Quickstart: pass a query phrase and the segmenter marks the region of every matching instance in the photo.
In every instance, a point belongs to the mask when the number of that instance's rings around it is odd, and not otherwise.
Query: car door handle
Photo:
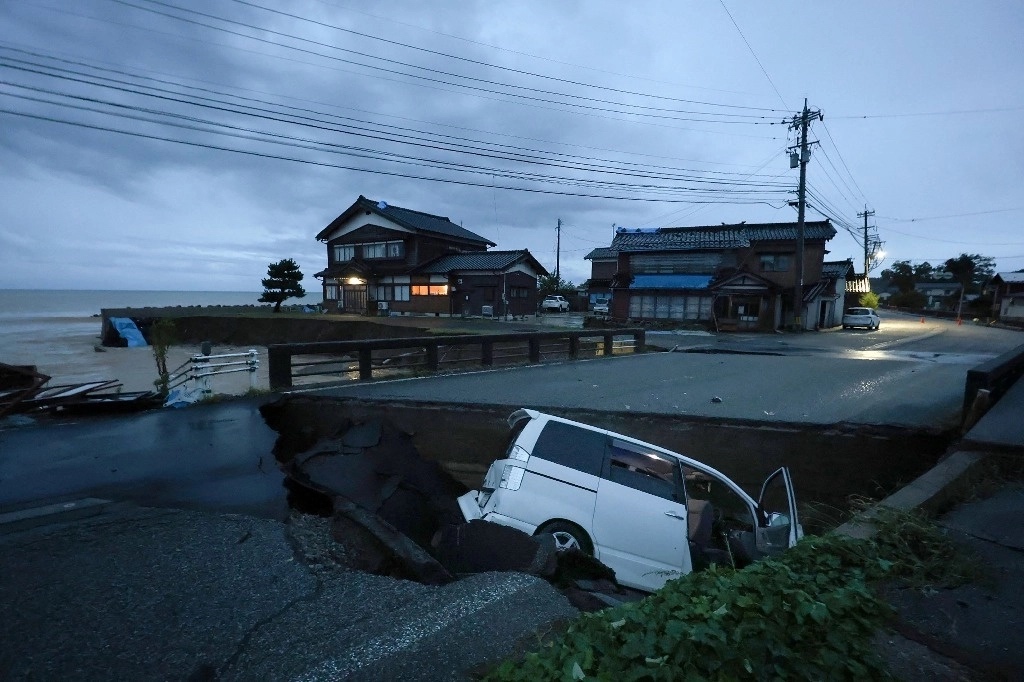
[[[664,515],[680,520],[687,520],[687,516],[681,516],[675,512],[673,511],[667,511]]]

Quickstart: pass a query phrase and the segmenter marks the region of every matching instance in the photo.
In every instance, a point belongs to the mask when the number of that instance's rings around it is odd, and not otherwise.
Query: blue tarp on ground
[[[111,317],[108,322],[126,342],[128,347],[143,347],[148,345],[145,339],[133,320],[129,318],[115,317]]]
[[[713,277],[709,275],[652,274],[637,274],[630,285],[630,289],[706,289]]]

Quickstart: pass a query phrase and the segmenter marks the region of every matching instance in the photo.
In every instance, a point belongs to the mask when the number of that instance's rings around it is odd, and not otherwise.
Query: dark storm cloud
[[[612,225],[649,226],[796,219],[785,194],[764,194],[762,203],[682,204],[570,196],[587,194],[649,199],[668,196],[649,189],[626,189],[621,182],[701,187],[695,180],[662,181],[561,167],[554,160],[693,174],[709,179],[796,184],[784,150],[795,138],[780,122],[801,107],[804,96],[826,113],[809,171],[810,184],[835,215],[855,226],[865,203],[877,209],[880,235],[897,259],[950,257],[964,251],[994,255],[1003,269],[1024,268],[1024,246],[1013,231],[1022,211],[916,224],[881,218],[953,215],[992,208],[1022,208],[1022,134],[1015,125],[1024,102],[1021,52],[1015,47],[1024,11],[1014,4],[940,2],[914,11],[878,1],[806,12],[802,2],[764,7],[727,3],[743,37],[720,4],[644,3],[628,12],[610,3],[379,2],[369,5],[313,0],[295,3],[91,0],[79,3],[6,3],[0,7],[0,46],[26,50],[51,59],[2,50],[1,80],[133,107],[127,111],[96,102],[73,102],[109,113],[71,109],[67,98],[0,85],[0,109],[81,123],[78,127],[3,113],[0,147],[0,242],[12,256],[0,286],[67,286],[49,273],[71,271],[81,286],[141,288],[130,273],[138,269],[168,288],[253,288],[270,260],[294,256],[308,275],[323,268],[324,248],[313,236],[360,195],[449,217],[506,248],[529,248],[549,269],[555,266],[555,221],[563,219],[561,270],[577,283],[588,277],[588,250],[609,242]],[[13,58],[130,81],[125,92],[16,70]],[[859,260],[860,244],[842,228],[829,257]],[[688,192],[690,199],[726,201],[740,185],[720,185],[711,193]],[[766,116],[761,125],[724,123],[725,115],[753,112]],[[179,102],[142,95],[140,84],[173,90]],[[861,119],[857,116],[932,112],[935,116]],[[106,258],[125,266],[98,272],[88,265]],[[466,155],[439,149],[452,143],[480,148]],[[524,172],[561,177],[540,183],[521,176]],[[64,106],[17,98],[17,94],[64,102]],[[952,115],[953,110],[1002,109],[1006,111]],[[124,73],[94,72],[73,61]],[[119,128],[135,137],[83,127]],[[615,187],[577,185],[597,178]]]

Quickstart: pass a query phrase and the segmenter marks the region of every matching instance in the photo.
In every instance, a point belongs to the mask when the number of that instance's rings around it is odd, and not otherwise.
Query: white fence
[[[241,372],[248,372],[250,376],[250,389],[257,389],[257,373],[259,366],[258,350],[252,349],[245,352],[210,355],[196,354],[172,372],[168,379],[168,395],[164,406],[178,406],[196,402],[213,396],[212,378],[216,376]]]

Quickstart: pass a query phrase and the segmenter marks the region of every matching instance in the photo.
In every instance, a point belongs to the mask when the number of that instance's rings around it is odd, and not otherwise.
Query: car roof
[[[528,408],[521,408],[510,415],[507,421],[510,427],[514,427],[520,420],[527,419],[562,422],[581,428],[602,433],[617,439],[648,448],[677,459],[682,463],[704,471],[716,477],[725,483],[735,492],[755,506],[758,502],[722,472],[700,461],[656,445],[615,432],[568,419],[544,413]]]

